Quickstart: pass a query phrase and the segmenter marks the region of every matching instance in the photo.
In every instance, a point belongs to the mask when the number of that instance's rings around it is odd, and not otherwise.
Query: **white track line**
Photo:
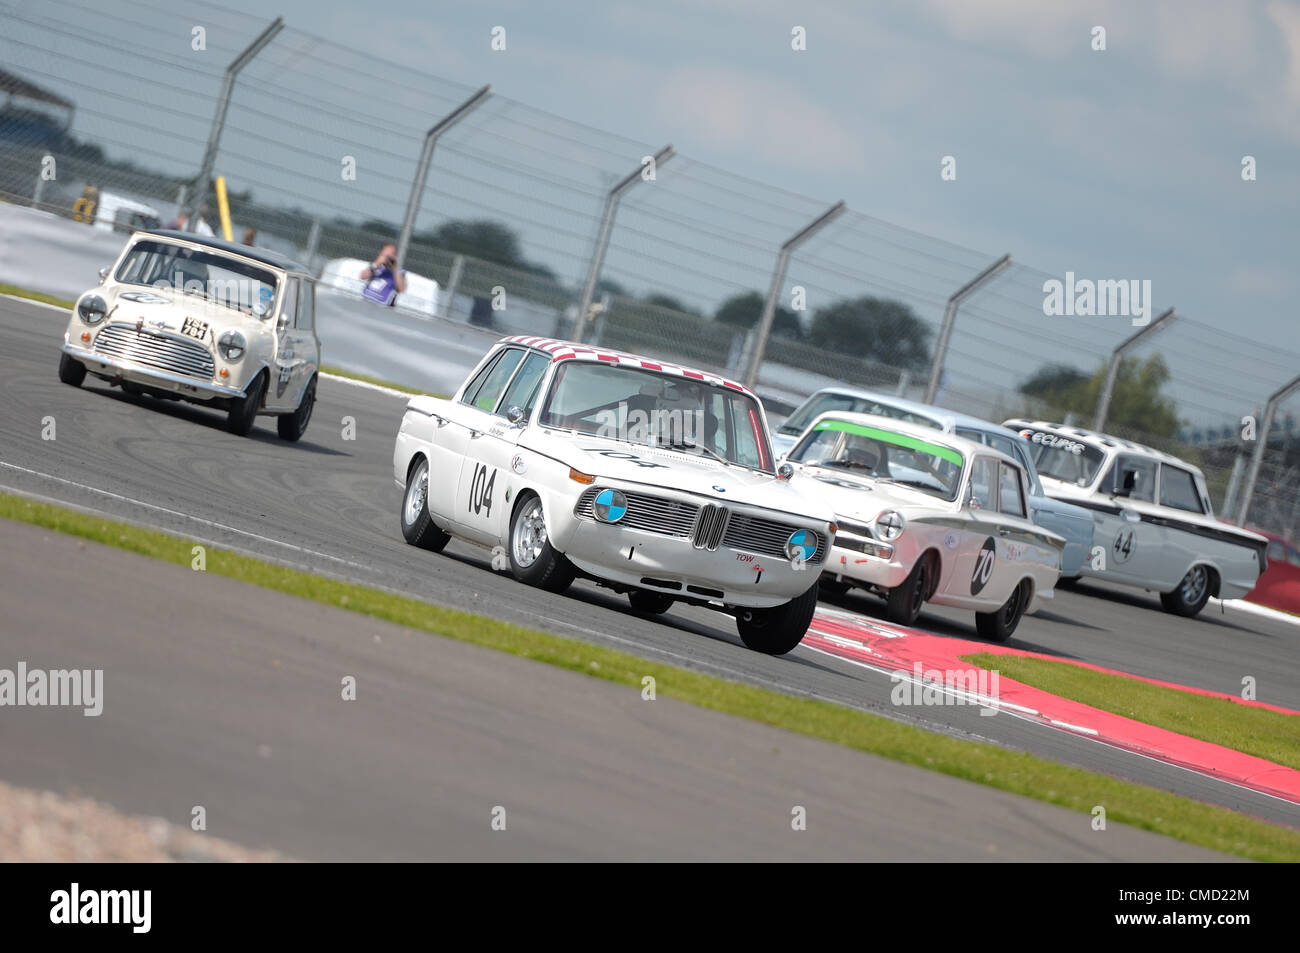
[[[366,566],[332,555],[292,544],[223,524],[135,499],[38,471],[18,466],[1,460],[0,466],[15,471],[69,486],[145,509],[190,521],[212,528],[285,548],[303,554],[326,559],[355,569],[368,570]],[[21,490],[10,487],[2,488],[21,494]]]

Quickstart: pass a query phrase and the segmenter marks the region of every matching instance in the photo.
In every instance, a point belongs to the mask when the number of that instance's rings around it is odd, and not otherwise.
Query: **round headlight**
[[[627,503],[625,495],[621,491],[611,488],[601,489],[593,503],[593,512],[597,520],[609,523],[614,523],[620,520],[627,512]]]
[[[797,559],[803,561],[811,559],[818,549],[818,534],[813,530],[800,529],[791,534],[785,545],[785,550],[788,557],[793,560]]]
[[[218,349],[222,357],[228,362],[237,362],[242,359],[246,351],[246,342],[244,337],[239,331],[231,330],[222,334],[218,342]]]
[[[81,299],[77,305],[77,312],[82,321],[88,325],[95,325],[104,319],[108,308],[103,298],[97,295],[90,295]]]
[[[903,533],[906,523],[905,519],[899,512],[888,510],[881,513],[876,520],[876,526],[882,538],[891,541],[896,539]]]

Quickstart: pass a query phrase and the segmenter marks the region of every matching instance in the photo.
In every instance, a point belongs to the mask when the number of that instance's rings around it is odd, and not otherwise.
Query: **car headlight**
[[[876,520],[876,526],[881,538],[892,541],[898,538],[904,530],[906,522],[902,514],[892,510],[886,510],[879,515]]]
[[[222,357],[228,362],[234,363],[242,359],[246,351],[246,340],[239,331],[231,330],[223,333],[218,341],[218,349]]]
[[[593,502],[593,513],[596,519],[603,522],[614,523],[620,520],[627,513],[627,501],[625,495],[617,489],[607,488],[600,491]]]
[[[98,295],[90,295],[81,299],[77,305],[77,313],[85,324],[93,326],[103,320],[107,312],[107,306],[103,298]]]

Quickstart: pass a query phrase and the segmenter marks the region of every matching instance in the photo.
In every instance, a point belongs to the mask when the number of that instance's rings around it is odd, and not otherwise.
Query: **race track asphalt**
[[[1300,808],[1270,797],[1011,716],[980,717],[973,707],[897,708],[890,703],[890,678],[803,647],[780,659],[758,655],[741,646],[731,618],[701,609],[678,609],[655,621],[631,614],[624,598],[583,582],[561,597],[528,588],[490,569],[488,553],[455,543],[439,556],[405,546],[397,527],[398,492],[390,475],[392,443],[405,399],[342,382],[323,380],[311,429],[298,445],[282,443],[267,418],[248,439],[229,435],[222,415],[189,405],[133,398],[90,378],[80,390],[59,383],[55,371],[64,315],[32,304],[0,298],[0,486],[309,569],[425,598],[429,601],[629,651],[653,659],[802,696],[822,698],[959,736],[989,740],[1300,827]],[[1085,584],[1078,592],[1060,591],[1051,608],[1023,622],[1011,645],[1222,692],[1238,693],[1244,676],[1255,677],[1260,700],[1300,709],[1300,629],[1228,608],[1223,615],[1211,608],[1191,622],[1164,614],[1153,595]],[[973,620],[960,612],[927,608],[918,627],[938,634],[974,638]],[[880,609],[874,599],[850,597],[839,605],[872,614]],[[42,440],[43,420],[54,417],[57,439]],[[355,440],[343,440],[343,417],[355,418]],[[346,355],[325,355],[330,362],[346,364]]]

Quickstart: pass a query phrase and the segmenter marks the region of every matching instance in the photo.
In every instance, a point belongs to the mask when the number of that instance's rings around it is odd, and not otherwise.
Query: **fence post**
[[[756,338],[751,349],[749,365],[745,375],[744,384],[751,389],[755,387],[767,344],[774,324],[777,302],[784,284],[789,262],[795,248],[847,210],[845,202],[840,200],[783,243],[779,252],[771,283],[759,324]]]
[[[1241,500],[1235,524],[1243,527],[1247,519],[1267,442],[1269,432],[1277,406],[1294,392],[1300,389],[1300,377],[1297,377],[1270,396],[1264,408],[1256,433],[1256,444],[1252,456],[1249,470],[1241,490]]]
[[[211,178],[236,76],[240,70],[269,44],[284,27],[283,17],[277,17],[226,69],[223,82],[196,184],[195,206],[200,206],[207,193],[208,183]],[[197,215],[191,213],[185,229],[193,233],[197,226]],[[186,210],[183,206],[178,213]]]
[[[464,255],[456,254],[453,259],[443,300],[440,317],[449,320],[454,297],[456,293],[461,279],[464,262]]]
[[[936,346],[929,379],[922,403],[931,404],[936,399],[953,327],[959,306],[968,297],[1011,264],[1011,255],[1008,253],[993,263],[956,291],[948,300],[940,333]]]
[[[641,179],[645,167],[644,163],[615,184],[607,195],[600,226],[587,277],[583,287],[571,337],[576,342],[582,341],[611,233],[614,218],[621,196]],[[655,169],[670,159],[676,152],[670,143],[652,157]]]
[[[1175,309],[1171,307],[1154,320],[1151,324],[1132,335],[1114,349],[1107,369],[1107,373],[1099,397],[1092,429],[1099,432],[1103,431],[1108,414],[1119,367],[1124,354],[1148,335],[1159,330],[1177,317]]]
[[[416,217],[420,206],[422,194],[425,187],[435,145],[442,134],[492,95],[491,85],[485,85],[463,103],[437,123],[426,133],[413,182],[397,247],[397,269],[401,269],[404,265]]]

